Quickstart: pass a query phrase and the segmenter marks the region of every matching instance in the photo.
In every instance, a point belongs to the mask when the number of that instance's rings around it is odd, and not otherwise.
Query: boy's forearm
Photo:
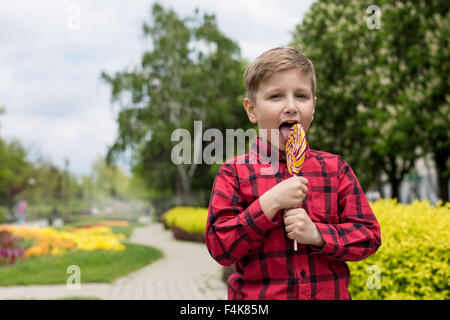
[[[313,245],[320,249],[322,249],[324,247],[325,243],[324,239],[322,235],[316,225],[315,224],[316,230],[316,236],[314,242],[311,244]]]
[[[278,211],[280,210],[276,200],[272,197],[270,192],[267,192],[260,196],[259,200],[262,211],[265,213],[266,217],[270,220],[272,220]]]

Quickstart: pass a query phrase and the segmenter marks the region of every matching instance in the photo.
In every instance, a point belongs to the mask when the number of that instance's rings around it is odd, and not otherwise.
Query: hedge
[[[200,207],[197,208],[193,207],[175,207],[164,214],[162,218],[166,223],[169,228],[177,227],[185,231],[190,233],[201,234],[205,234],[206,223],[208,215],[208,209]]]
[[[450,202],[444,205],[441,201],[435,206],[431,205],[429,201],[415,201],[408,205],[400,204],[394,199],[383,199],[370,204],[381,226],[382,244],[376,253],[367,259],[359,262],[348,262],[351,274],[351,280],[349,288],[353,299],[449,299],[450,268],[449,263],[450,241]]]

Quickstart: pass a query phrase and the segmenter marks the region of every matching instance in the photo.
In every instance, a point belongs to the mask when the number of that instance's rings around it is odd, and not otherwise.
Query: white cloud
[[[104,155],[105,147],[113,143],[116,133],[117,127],[111,113],[105,108],[95,106],[76,116],[55,118],[50,120],[46,117],[28,117],[8,115],[2,123],[2,131],[11,132],[19,132],[28,139],[24,142],[26,148],[31,151],[31,157],[35,158],[39,156],[43,156],[50,159],[55,163],[62,167],[65,158],[70,158],[71,162],[71,169],[78,173],[88,174],[92,161],[96,159],[99,155]]]

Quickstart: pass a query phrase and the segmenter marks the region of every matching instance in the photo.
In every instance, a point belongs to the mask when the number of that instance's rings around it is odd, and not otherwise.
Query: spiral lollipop
[[[306,141],[305,133],[301,124],[297,123],[291,127],[288,136],[286,144],[286,153],[287,165],[290,175],[297,175],[300,171],[303,165],[305,159],[307,142]]]
[[[307,144],[305,134],[302,125],[297,123],[293,125],[290,129],[287,140],[285,149],[286,153],[286,157],[288,170],[291,175],[298,175],[303,165],[306,155],[306,150]],[[297,243],[294,239],[294,250],[297,251]]]

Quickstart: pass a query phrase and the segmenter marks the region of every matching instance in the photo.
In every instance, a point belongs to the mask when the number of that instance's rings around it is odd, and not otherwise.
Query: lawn
[[[65,284],[68,278],[71,274],[66,273],[67,267],[71,265],[77,265],[81,271],[81,284],[91,282],[111,282],[118,278],[143,267],[162,257],[163,253],[159,250],[148,246],[128,243],[124,243],[126,250],[116,252],[103,250],[73,252],[62,256],[44,256],[32,257],[26,260],[20,261],[10,266],[4,266],[0,267],[0,286],[26,285],[43,284]]]

